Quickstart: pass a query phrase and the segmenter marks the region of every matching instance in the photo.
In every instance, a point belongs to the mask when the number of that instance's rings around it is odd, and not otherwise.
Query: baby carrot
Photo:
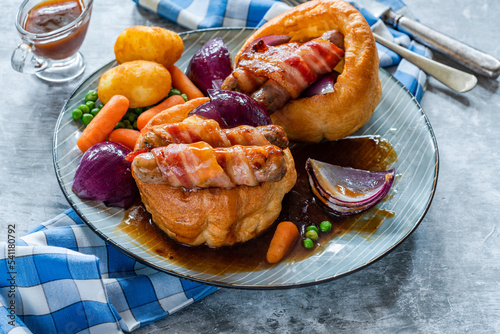
[[[211,100],[206,97],[201,98],[197,98],[175,106],[169,108],[162,111],[151,119],[141,131],[142,132],[147,132],[149,128],[150,128],[156,125],[168,123],[175,123],[183,121],[188,116],[189,112],[193,110],[197,107]]]
[[[134,150],[135,145],[140,135],[140,131],[135,130],[133,129],[123,128],[119,128],[114,130],[113,130],[108,137],[109,141],[116,142],[122,144],[126,146],[132,150]]]
[[[288,221],[284,221],[279,223],[274,234],[267,252],[267,261],[272,264],[279,262],[285,255],[291,247],[294,242],[299,235],[299,231],[297,227],[294,223]]]
[[[168,68],[171,75],[172,81],[172,86],[179,90],[180,92],[185,94],[189,100],[199,97],[204,97],[204,95],[194,84],[179,68],[173,65]]]
[[[179,95],[172,95],[163,101],[159,104],[147,110],[140,114],[137,120],[137,127],[140,131],[149,121],[149,120],[162,111],[176,105],[184,103],[184,99]]]
[[[127,111],[129,106],[129,100],[125,97],[121,95],[115,95],[109,100],[99,112],[85,128],[77,142],[77,145],[82,152],[86,152],[91,146],[100,142],[104,141],[113,130],[117,123],[120,121]]]

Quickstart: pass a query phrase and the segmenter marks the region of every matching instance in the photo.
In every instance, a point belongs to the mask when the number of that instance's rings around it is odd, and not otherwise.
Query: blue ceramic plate
[[[80,200],[71,190],[74,174],[82,155],[75,144],[83,128],[80,123],[72,120],[71,111],[80,104],[88,90],[97,88],[99,76],[117,63],[111,62],[100,69],[81,84],[68,100],[59,117],[54,134],[53,152],[56,174],[64,193],[72,207],[97,234],[132,257],[155,268],[183,278],[225,287],[257,289],[294,287],[314,284],[335,279],[365,267],[388,253],[409,236],[421,222],[428,209],[434,194],[438,175],[438,152],[435,138],[428,120],[414,97],[398,82],[383,70],[379,71],[383,89],[383,96],[371,120],[354,135],[376,135],[388,140],[397,152],[398,159],[394,164],[398,175],[388,199],[379,204],[379,209],[394,212],[394,216],[383,220],[379,227],[368,238],[358,230],[348,231],[334,238],[321,250],[301,260],[293,261],[284,261],[270,268],[250,270],[243,268],[227,266],[215,271],[198,264],[194,269],[153,252],[150,247],[143,244],[119,228],[124,216],[124,210],[109,208],[98,202]],[[182,34],[185,46],[183,57],[177,62],[177,66],[184,70],[193,54],[202,44],[215,37],[222,37],[233,56],[253,30],[247,29],[209,29]],[[364,215],[371,215],[370,210]]]

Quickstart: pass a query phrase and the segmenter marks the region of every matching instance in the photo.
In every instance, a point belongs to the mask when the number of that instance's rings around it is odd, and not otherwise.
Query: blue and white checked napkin
[[[188,29],[197,29],[219,27],[257,27],[292,7],[277,0],[133,0],[140,6],[157,13],[161,16]],[[400,57],[392,51],[377,43],[381,67],[389,68],[395,78],[401,82],[419,101],[422,97],[427,79],[427,75],[417,67]],[[430,51],[425,47],[412,40],[405,34],[387,27],[380,19],[373,16],[366,10],[356,4],[355,0],[348,1],[359,9],[373,29],[382,36],[427,57],[431,57]],[[414,17],[403,2],[399,0],[376,0],[392,8],[395,12],[403,14],[409,17]],[[391,67],[398,66],[395,70]]]
[[[99,237],[72,210],[68,211],[41,225],[24,237],[20,237],[14,246],[14,235],[10,236],[8,241],[0,243],[0,333],[18,334],[23,333],[98,333],[107,334],[128,332],[160,319],[216,291],[215,287],[183,280],[148,267],[133,260]]]
[[[14,247],[13,239],[0,243],[0,333],[101,333],[106,334],[128,332],[162,318],[214,292],[217,288],[180,279],[145,266],[118,251],[115,247],[98,237],[71,209],[63,214],[41,225],[26,236],[18,238]],[[133,0],[140,5],[156,12],[160,15],[187,28],[193,29],[224,26],[255,27],[290,8],[287,4],[271,0]],[[380,66],[396,68],[393,75],[420,100],[424,91],[426,76],[422,71],[379,44]],[[375,31],[420,54],[430,57],[430,52],[403,33],[390,29],[364,9],[357,6]],[[398,0],[378,0],[398,11],[410,14],[404,3]]]

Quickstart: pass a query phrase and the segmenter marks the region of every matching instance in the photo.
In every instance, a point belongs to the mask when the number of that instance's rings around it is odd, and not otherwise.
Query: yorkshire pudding
[[[211,247],[218,247],[232,245],[236,243],[248,241],[267,229],[279,217],[283,196],[291,190],[296,181],[296,173],[293,158],[288,148],[283,150],[283,159],[286,164],[286,171],[280,180],[269,182],[262,182],[254,186],[240,185],[230,188],[209,187],[193,189],[154,182],[143,182],[148,179],[141,175],[135,164],[141,158],[140,154],[134,158],[132,173],[139,189],[142,201],[150,213],[155,224],[168,235],[181,243],[193,246],[205,244]],[[150,139],[152,134],[157,137],[159,133],[167,133],[172,125],[175,129],[170,132],[174,136],[182,131],[188,131],[184,126],[192,123],[185,117],[190,110],[208,99],[196,99],[179,106],[168,109],[154,117],[142,131],[141,136],[137,142],[136,151],[144,150],[151,143]],[[167,136],[164,136],[161,148],[184,144],[165,144]],[[223,131],[211,128],[207,132],[207,136],[214,139],[214,131]],[[198,139],[203,137],[203,133],[197,130],[193,130],[199,135]],[[144,154],[152,154],[156,149],[149,147],[150,151]],[[173,125],[180,122],[186,119],[180,126]],[[214,125],[212,119],[205,122]],[[190,137],[179,135],[184,138]]]
[[[274,18],[265,24],[249,37],[235,58],[236,63],[248,44],[260,37],[271,35],[286,35],[291,36],[290,42],[305,42],[318,37],[327,31],[336,30],[343,34],[345,51],[343,69],[334,86],[334,91],[326,94],[291,100],[282,108],[271,115],[273,123],[283,126],[290,140],[309,142],[318,142],[324,138],[330,141],[340,139],[353,133],[366,123],[372,115],[381,97],[382,90],[378,72],[379,59],[374,38],[369,25],[359,11],[349,4],[341,0],[315,0],[300,5]]]

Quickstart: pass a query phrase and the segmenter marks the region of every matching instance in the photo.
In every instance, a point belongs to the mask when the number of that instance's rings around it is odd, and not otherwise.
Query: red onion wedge
[[[248,96],[242,93],[217,89],[209,89],[208,94],[217,111],[228,127],[234,127],[242,125],[249,125],[254,127],[272,124],[272,122],[266,110],[254,100]]]
[[[322,76],[302,92],[300,98],[309,97],[326,94],[334,91],[334,86],[339,75],[339,73],[335,71],[326,74]]]
[[[98,201],[103,201],[106,206],[110,206],[124,208],[128,208],[134,201],[138,193],[136,184],[131,174],[131,163],[125,160],[127,154],[132,151],[123,145],[112,142],[102,142],[94,145],[88,150],[84,154],[77,168],[72,187],[73,192],[82,199]]]
[[[217,37],[209,41],[205,44],[193,55],[187,68],[187,75],[196,86],[207,96],[207,89],[215,88],[219,89],[221,86],[225,78],[231,74],[232,70],[232,61],[227,47],[221,38]]]
[[[266,35],[268,36],[263,36],[256,39],[249,43],[245,49],[244,49],[243,53],[247,52],[255,45],[262,40],[266,45],[271,46],[275,46],[283,44],[289,42],[291,38],[291,36],[283,35]]]
[[[343,216],[356,214],[365,211],[379,203],[388,193],[393,183],[395,175],[395,170],[391,169],[386,171],[375,172],[333,165],[312,159],[308,159],[306,163],[306,169],[311,189],[318,202],[327,210],[337,215]]]
[[[207,119],[212,119],[218,122],[220,127],[223,128],[229,128],[228,124],[221,117],[212,101],[208,101],[189,112],[188,116],[197,115],[203,117]]]
[[[219,124],[221,128],[230,128],[242,125],[249,125],[254,127],[273,124],[266,110],[254,100],[248,96],[242,93],[217,89],[208,89],[208,94],[211,100],[201,105],[190,112],[189,115],[197,115],[202,117],[216,120]]]

